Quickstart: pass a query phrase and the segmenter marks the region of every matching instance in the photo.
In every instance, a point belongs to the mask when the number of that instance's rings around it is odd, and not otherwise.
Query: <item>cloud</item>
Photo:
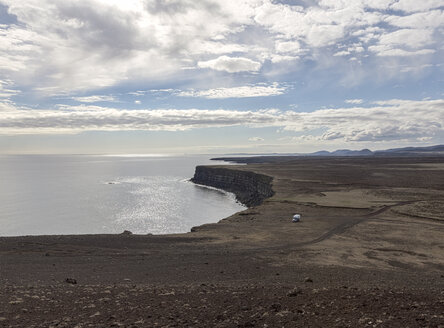
[[[334,54],[333,56],[346,56],[350,55],[350,52],[345,50],[344,51],[340,51]]]
[[[382,34],[379,40],[379,44],[386,45],[403,45],[408,46],[412,48],[417,48],[429,45],[434,42],[432,37],[433,31],[428,29],[401,29],[396,31],[389,33]]]
[[[435,136],[444,131],[444,114],[442,110],[444,103],[444,99],[415,101],[394,99],[392,100],[376,102],[373,107],[362,107],[327,109],[318,110],[311,113],[300,113],[300,121],[290,120],[284,129],[296,131],[307,131],[317,129],[326,129],[325,133],[318,138],[322,140],[331,140],[356,141],[360,142],[365,141],[375,142],[379,141],[408,140],[415,140],[419,138]]]
[[[378,56],[399,57],[405,57],[423,55],[427,55],[435,53],[435,49],[423,49],[415,51],[409,51],[401,49],[393,49],[386,46],[373,46],[369,49],[377,53]]]
[[[390,5],[390,9],[403,11],[406,12],[413,12],[426,11],[437,8],[443,7],[443,4],[441,0],[423,0],[419,1],[411,0],[400,0]]]
[[[309,67],[340,68],[349,55],[364,65],[366,70],[373,73],[377,61],[361,60],[370,57],[390,56],[392,61],[398,56],[401,61],[407,57],[421,56],[421,65],[435,63],[442,51],[443,10],[441,0],[367,0],[345,1],[341,0],[301,1],[299,6],[291,2],[264,0],[204,0],[200,1],[182,0],[161,1],[151,0],[106,1],[102,0],[66,0],[62,1],[42,0],[0,0],[15,20],[0,26],[0,77],[12,80],[19,89],[31,89],[45,96],[106,88],[130,81],[157,82],[161,81],[198,80],[208,72],[195,68],[208,68],[221,76],[232,73],[245,72],[268,74],[269,70],[284,72],[297,69],[305,64]]]
[[[198,66],[202,68],[210,68],[219,71],[225,71],[230,73],[247,72],[254,72],[258,71],[261,67],[261,63],[252,60],[247,58],[239,57],[234,57],[222,56],[215,59],[206,61],[199,61]]]
[[[111,96],[101,95],[91,95],[93,96],[76,97],[72,97],[73,100],[84,103],[88,103],[105,102],[116,102],[118,101],[115,97]]]
[[[136,96],[137,97],[143,96],[149,91],[138,90],[136,91],[128,92],[128,95]]]
[[[271,58],[271,62],[273,63],[277,63],[288,62],[295,61],[301,58],[297,56],[291,56],[283,55],[285,56],[279,55],[272,55]]]
[[[108,87],[132,79],[147,79],[154,81],[173,73],[177,74],[181,69],[205,54],[218,53],[230,53],[249,48],[241,44],[224,42],[225,36],[242,31],[242,26],[249,23],[254,1],[246,1],[245,5],[232,2],[205,0],[197,2],[186,0],[178,0],[166,2],[151,0],[106,1],[100,0],[67,0],[62,2],[26,0],[21,1],[1,0],[8,8],[9,13],[17,17],[18,23],[6,26],[2,25],[0,29],[0,69],[21,83],[49,87],[52,93]]]
[[[423,29],[427,28],[432,29],[438,28],[444,26],[444,12],[441,10],[434,10],[429,12],[416,13],[411,15],[403,16],[388,16],[385,21],[394,26],[402,28]]]
[[[374,45],[368,47],[369,51],[374,52],[379,56],[396,56],[400,57],[424,55],[436,53],[434,49],[426,48],[424,47],[429,47],[434,43],[433,34],[433,30],[427,29],[401,29],[393,32],[380,35],[378,42]]]
[[[62,106],[56,110],[37,110],[12,107],[8,104],[4,104],[4,110],[0,111],[0,133],[7,134],[76,133],[84,131],[126,131],[139,130],[162,131],[181,131],[196,128],[233,126],[240,125],[267,125],[275,121],[277,110],[246,111],[220,110],[200,110],[196,109],[180,110],[175,109],[137,110],[124,110],[106,107],[94,106]]]
[[[14,82],[7,80],[0,80],[0,98],[9,98],[20,93],[20,90],[13,89]]]
[[[161,131],[179,131],[202,128],[240,126],[255,128],[262,127],[280,127],[287,131],[293,131],[312,139],[363,142],[406,141],[415,141],[438,136],[444,132],[444,99],[416,101],[393,99],[373,103],[371,107],[333,108],[316,110],[312,112],[281,111],[274,109],[254,111],[188,109],[184,110],[172,109],[158,109],[124,110],[106,107],[86,105],[76,106],[64,106],[55,110],[38,110],[16,107],[9,103],[0,103],[0,130],[2,134],[10,134],[78,133],[84,131],[123,131],[138,130]],[[325,131],[321,136],[317,131]]]
[[[270,85],[264,85],[244,86],[228,88],[219,88],[204,90],[194,91],[182,91],[177,93],[178,96],[185,97],[194,97],[212,99],[237,98],[263,97],[274,96],[284,94],[287,88],[278,84],[279,83],[275,83]]]
[[[363,103],[363,99],[349,99],[344,101],[346,102],[344,103],[351,104],[361,104]]]
[[[428,68],[431,68],[435,66],[430,64],[429,64],[426,64],[422,65],[406,66],[401,68],[400,71],[404,73],[418,73]]]
[[[194,55],[211,54],[217,55],[224,54],[238,53],[242,52],[245,53],[255,49],[254,47],[250,47],[246,45],[242,45],[233,43],[225,43],[218,41],[194,40],[192,45],[190,48],[189,53],[196,54]]]
[[[248,141],[255,142],[259,142],[264,141],[264,139],[260,137],[252,137],[248,139]]]
[[[292,42],[299,41],[316,48],[327,46],[344,39],[351,31],[378,24],[384,16],[373,11],[366,11],[364,4],[358,2],[351,5],[347,2],[339,1],[321,1],[319,6],[310,6],[304,7],[264,1],[264,4],[257,9],[257,13],[255,19],[258,24],[262,25],[271,31],[278,34],[281,39],[285,39]]]
[[[278,53],[293,53],[297,54],[303,52],[300,42],[294,41],[277,41],[275,45],[275,48]]]

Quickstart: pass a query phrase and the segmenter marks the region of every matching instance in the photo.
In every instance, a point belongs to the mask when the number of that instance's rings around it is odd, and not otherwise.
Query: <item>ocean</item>
[[[0,236],[64,234],[87,234],[120,233],[126,230],[139,234],[164,234],[188,232],[194,226],[214,222],[246,208],[237,202],[233,194],[193,184],[188,180],[193,176],[196,165],[220,164],[211,160],[209,156],[109,155],[3,155],[0,158]]]

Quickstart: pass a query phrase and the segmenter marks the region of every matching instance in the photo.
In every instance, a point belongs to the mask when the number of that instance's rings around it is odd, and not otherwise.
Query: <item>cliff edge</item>
[[[272,182],[273,178],[269,176],[248,171],[238,170],[229,168],[206,166],[197,166],[195,172],[194,177],[190,180],[194,183],[218,188],[235,194],[238,201],[249,207],[258,205],[262,203],[264,199],[268,198],[274,195],[274,192],[272,188]]]

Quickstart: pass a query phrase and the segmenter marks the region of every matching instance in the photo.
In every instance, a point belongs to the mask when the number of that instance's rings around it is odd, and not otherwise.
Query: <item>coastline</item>
[[[394,212],[392,208],[415,214],[425,198],[434,204],[429,215],[439,212],[444,193],[444,159],[330,159],[302,159],[288,163],[254,164],[230,168],[273,177],[274,196],[216,223],[199,226],[191,233],[168,235],[85,235],[0,237],[0,325],[7,327],[48,327],[58,321],[60,327],[107,326],[139,327],[170,326],[216,327],[349,326],[367,326],[369,322],[380,327],[398,327],[424,325],[438,327],[444,324],[442,313],[444,290],[443,222],[420,220]],[[291,223],[291,216],[295,212],[302,213],[301,223]]]

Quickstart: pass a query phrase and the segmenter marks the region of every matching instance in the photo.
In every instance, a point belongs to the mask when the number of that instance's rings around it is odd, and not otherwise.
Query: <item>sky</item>
[[[218,154],[229,153],[289,153],[341,149],[376,149],[440,144],[444,143],[444,0],[198,0],[0,0],[0,154],[25,153],[111,154],[130,153],[138,154],[199,153]]]

